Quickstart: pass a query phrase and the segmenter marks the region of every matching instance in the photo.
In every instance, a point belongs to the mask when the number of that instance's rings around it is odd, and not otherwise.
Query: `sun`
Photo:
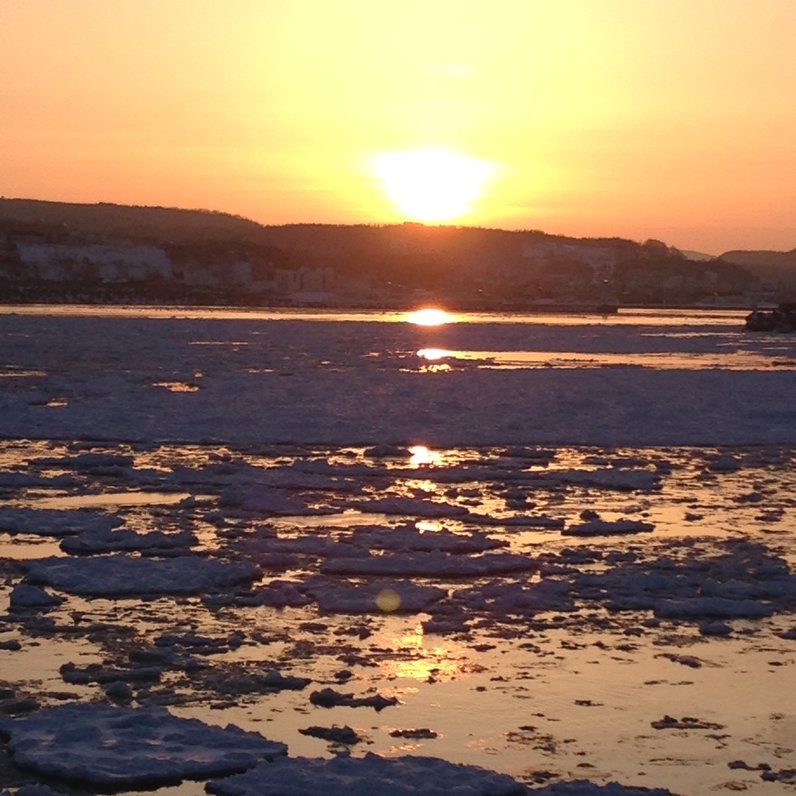
[[[409,312],[405,319],[410,323],[420,326],[440,326],[454,321],[454,318],[447,312],[441,309],[428,307]]]
[[[444,149],[424,149],[420,150],[381,153],[374,158],[374,172],[381,182],[388,197],[395,206],[407,219],[423,222],[440,222],[452,220],[468,212],[473,202],[481,196],[484,185],[494,172],[493,164]]]

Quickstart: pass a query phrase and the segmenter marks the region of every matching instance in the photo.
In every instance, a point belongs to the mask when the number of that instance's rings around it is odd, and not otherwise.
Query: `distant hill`
[[[244,218],[225,213],[203,210],[189,210],[159,207],[129,206],[105,203],[89,204],[67,203],[25,199],[0,198],[0,230],[25,231],[87,239],[105,239],[120,238],[134,242],[144,241],[149,243],[215,241],[237,241],[260,242],[263,226]]]
[[[727,262],[732,262],[744,265],[769,268],[796,268],[796,249],[786,252],[763,250],[741,250],[729,251],[720,255],[720,259]]]
[[[752,281],[745,266],[729,259],[692,258],[660,241],[637,242],[619,238],[579,238],[548,234],[538,230],[514,230],[417,224],[313,224],[266,225],[224,212],[110,204],[84,204],[0,198],[0,268],[9,284],[34,279],[82,279],[90,285],[96,271],[111,268],[119,280],[122,273],[151,273],[151,263],[132,264],[131,259],[159,258],[168,284],[232,286],[280,291],[282,283],[305,285],[321,281],[351,295],[364,290],[381,297],[408,296],[448,299],[462,306],[526,306],[529,302],[682,303],[743,295]],[[129,248],[145,246],[159,250],[145,255]]]
[[[796,249],[786,252],[763,250],[739,250],[726,252],[719,257],[720,262],[741,265],[752,275],[763,282],[772,286],[783,295],[779,296],[788,299],[796,298]]]
[[[680,250],[684,257],[688,260],[696,262],[701,262],[710,261],[715,259],[715,255],[699,252],[687,250]]]

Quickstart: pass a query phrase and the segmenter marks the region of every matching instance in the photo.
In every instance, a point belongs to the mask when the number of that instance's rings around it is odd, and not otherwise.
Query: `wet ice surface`
[[[796,442],[796,342],[786,335],[743,333],[742,313],[616,316],[511,322],[505,317],[427,327],[387,321],[377,314],[361,320],[258,319],[252,314],[225,319],[222,313],[189,318],[130,311],[129,317],[105,317],[98,311],[86,316],[7,315],[0,312],[0,341],[5,342],[0,383],[0,435],[13,437],[212,441],[243,446],[259,441],[344,445],[418,442],[446,446],[529,443],[634,444],[751,444]],[[417,352],[442,352],[436,362]],[[124,462],[109,462],[105,468],[124,468]],[[59,477],[74,478],[70,469]]]
[[[765,787],[765,793],[792,792],[796,719],[786,697],[794,682],[796,631],[796,543],[792,522],[796,476],[791,448],[602,448],[525,446],[420,450],[302,446],[130,445],[8,440],[0,448],[4,469],[48,479],[64,468],[77,477],[69,487],[4,486],[3,589],[0,600],[1,707],[12,721],[58,705],[97,702],[133,708],[166,707],[174,717],[198,719],[214,728],[230,724],[287,745],[290,762],[267,774],[277,790],[285,778],[366,787],[384,761],[415,754],[413,777],[443,776],[443,787],[467,773],[441,763],[481,767],[547,793],[632,793],[608,782],[686,794]],[[58,745],[49,744],[0,767],[8,785],[38,779]],[[35,507],[45,499],[137,493],[143,497],[63,513]],[[108,472],[70,466],[87,453],[130,458],[127,466]],[[317,758],[330,760],[345,749],[358,761],[369,752],[379,755],[361,769],[325,770]],[[301,732],[320,725],[333,740],[348,726],[357,740],[348,744]],[[79,745],[67,756],[84,775],[93,765]],[[200,794],[204,783],[188,781],[163,793]],[[146,494],[183,494],[179,502],[146,501]],[[114,534],[123,545],[108,553]]]
[[[498,793],[521,789],[560,794],[681,793],[792,793],[796,783],[794,687],[796,608],[794,340],[781,335],[743,336],[732,313],[515,323],[506,318],[425,330],[385,321],[262,320],[200,313],[187,320],[130,310],[127,317],[0,317],[5,360],[0,367],[0,473],[0,717],[0,789],[41,783],[79,796],[106,772],[122,771],[136,749],[138,778],[119,785],[124,793],[148,786],[173,796],[203,793],[217,746],[246,769],[248,732],[287,746],[288,756],[239,779],[213,780],[217,793],[274,793],[305,782],[322,794],[371,792],[376,777],[385,796],[436,786],[440,792]],[[479,356],[432,360],[416,353],[431,347]]]

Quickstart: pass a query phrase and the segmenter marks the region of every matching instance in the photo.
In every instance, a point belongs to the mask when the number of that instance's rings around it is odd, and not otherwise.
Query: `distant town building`
[[[32,277],[47,281],[61,282],[79,278],[94,279],[107,283],[144,281],[154,279],[169,280],[172,275],[171,261],[163,250],[154,246],[133,246],[121,248],[98,244],[74,245],[23,241],[17,240],[16,251],[21,263]]]

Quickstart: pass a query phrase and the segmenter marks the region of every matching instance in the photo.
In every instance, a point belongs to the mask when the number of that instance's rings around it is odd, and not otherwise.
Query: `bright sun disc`
[[[494,167],[486,162],[447,150],[439,149],[426,149],[404,152],[386,152],[374,157],[374,172],[382,183],[386,194],[399,211],[409,219],[424,222],[438,222],[451,220],[467,212],[472,204],[482,193],[484,184],[494,171]]]
[[[425,308],[409,313],[406,319],[409,323],[421,326],[437,326],[452,322],[452,318],[445,310],[434,308]]]

